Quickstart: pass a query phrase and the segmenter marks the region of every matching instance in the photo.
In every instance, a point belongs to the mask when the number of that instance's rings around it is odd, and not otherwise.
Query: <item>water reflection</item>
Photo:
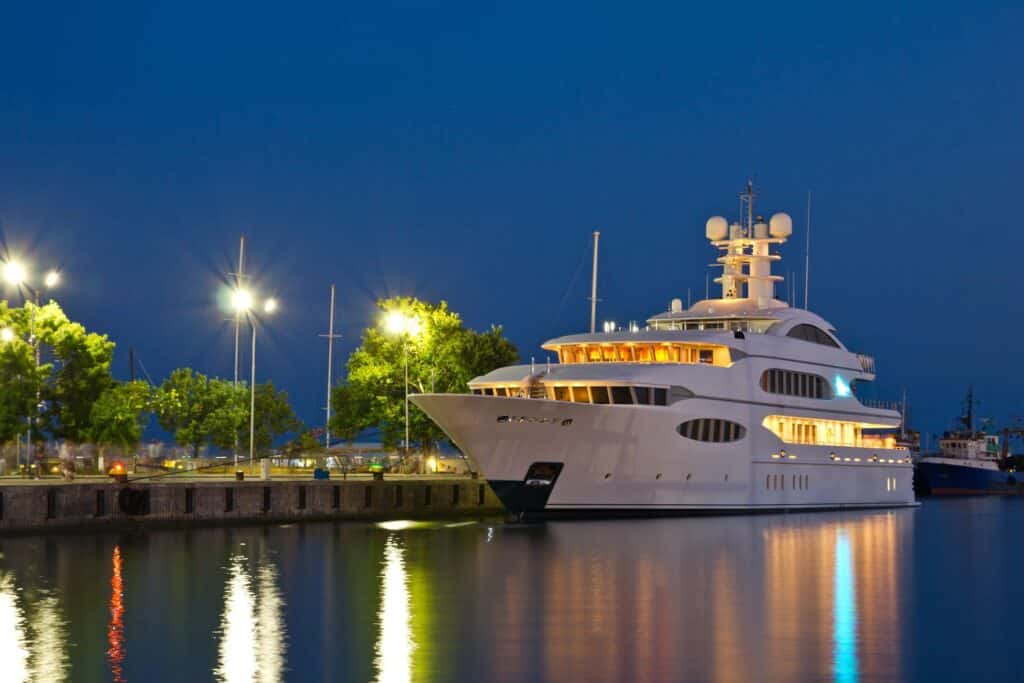
[[[3,668],[3,680],[15,682],[30,681],[63,681],[67,679],[69,667],[69,656],[67,650],[67,626],[57,596],[45,590],[27,592],[18,587],[12,574],[0,572],[0,664]]]
[[[834,679],[841,683],[852,683],[857,680],[857,610],[855,596],[854,574],[850,543],[847,533],[844,529],[838,533],[835,540],[833,616],[834,661],[833,666]]]
[[[109,603],[110,621],[108,629],[108,640],[109,646],[107,654],[113,681],[120,683],[124,682],[122,666],[126,654],[123,619],[124,614],[122,572],[122,560],[119,546],[114,546],[112,559],[111,594]]]
[[[389,534],[385,546],[382,574],[382,591],[378,619],[378,636],[375,648],[375,663],[378,683],[399,683],[411,680],[413,652],[416,648],[411,629],[410,596],[403,548],[395,534]]]
[[[285,666],[286,635],[283,618],[283,599],[277,584],[277,568],[269,561],[260,561],[254,571],[250,571],[250,563],[243,554],[239,553],[231,557],[225,591],[218,652],[218,666],[214,671],[216,679],[228,683],[236,683],[256,681],[269,683],[282,680]]]

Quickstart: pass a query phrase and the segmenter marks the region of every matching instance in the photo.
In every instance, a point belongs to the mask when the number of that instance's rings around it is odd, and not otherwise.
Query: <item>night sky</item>
[[[778,271],[802,273],[806,195],[814,192],[810,307],[834,324],[847,346],[877,358],[876,398],[895,399],[907,389],[917,425],[929,433],[947,427],[971,381],[983,402],[981,413],[1003,422],[1023,412],[1019,267],[1024,241],[1020,220],[1023,7],[960,3],[912,9],[861,4],[780,7],[778,3],[578,3],[200,3],[6,3],[0,11],[0,215],[7,248],[41,266],[62,265],[67,284],[57,297],[71,317],[117,341],[116,376],[127,378],[130,345],[157,383],[178,365],[231,377],[233,333],[216,299],[245,232],[258,290],[279,296],[284,309],[261,331],[258,374],[288,390],[303,420],[319,424],[324,398],[328,286],[337,282],[338,372],[364,327],[375,319],[374,299],[399,293],[448,302],[475,329],[502,323],[528,363],[544,340],[587,327],[590,232],[602,230],[599,318],[628,323],[667,309],[671,297],[703,296],[706,266],[717,255],[704,238],[704,222],[713,213],[736,217],[738,193],[750,176],[760,187],[759,213],[791,212],[796,228]]]

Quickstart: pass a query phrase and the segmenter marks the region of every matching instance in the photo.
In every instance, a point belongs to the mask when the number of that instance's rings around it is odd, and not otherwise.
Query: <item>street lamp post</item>
[[[256,343],[257,321],[254,311],[255,298],[248,290],[238,289],[233,294],[232,302],[237,315],[245,315],[250,324],[252,334],[251,345],[250,393],[249,447],[250,473],[254,473],[255,453],[254,437],[255,433],[255,398],[256,376]],[[263,312],[267,315],[273,314],[277,309],[278,304],[275,298],[267,298],[262,305]],[[236,448],[235,457],[235,463],[236,473],[238,470],[238,453]]]
[[[403,348],[404,378],[405,383],[404,394],[405,439],[404,444],[404,455],[408,455],[409,445],[409,381],[408,346],[410,338],[419,333],[420,327],[420,321],[414,316],[405,314],[400,311],[391,311],[385,316],[384,323],[385,327],[388,332],[401,338]]]
[[[34,305],[30,309],[30,319],[29,340],[33,347],[35,374],[34,380],[36,391],[36,398],[33,412],[27,417],[26,472],[31,462],[33,452],[32,435],[35,421],[41,408],[41,389],[38,383],[38,370],[41,361],[39,340],[35,332],[35,321],[36,311],[40,306],[40,293],[43,288],[50,290],[56,288],[60,281],[60,273],[56,270],[51,270],[46,273],[41,284],[34,287],[29,283],[29,276],[27,268],[17,260],[9,260],[3,264],[3,278],[9,284],[27,291],[32,297]]]

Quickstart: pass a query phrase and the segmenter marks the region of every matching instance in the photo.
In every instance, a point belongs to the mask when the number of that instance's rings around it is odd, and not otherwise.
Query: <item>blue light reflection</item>
[[[858,680],[857,642],[857,613],[852,552],[849,539],[845,531],[841,531],[837,534],[835,549],[834,581],[833,624],[834,655],[833,660],[833,679],[841,683],[851,683]]]

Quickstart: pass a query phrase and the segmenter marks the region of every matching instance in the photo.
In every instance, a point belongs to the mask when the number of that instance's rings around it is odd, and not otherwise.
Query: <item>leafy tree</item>
[[[397,311],[418,321],[420,330],[414,335],[393,335],[379,325],[367,328],[363,334],[361,344],[348,359],[348,381],[333,388],[331,430],[342,437],[351,440],[367,427],[380,426],[383,444],[393,446],[404,440],[405,352],[408,357],[410,393],[435,391],[440,393],[465,392],[471,379],[501,366],[517,362],[520,357],[514,345],[504,338],[500,327],[492,327],[482,334],[466,328],[459,316],[448,309],[445,301],[435,305],[412,298],[400,297],[377,302],[382,312]],[[410,441],[418,442],[425,451],[444,438],[444,434],[426,415],[410,404]]]
[[[38,431],[48,431],[52,437],[83,441],[88,437],[91,409],[101,394],[114,384],[109,371],[115,345],[106,336],[87,332],[83,326],[69,320],[59,306],[53,301],[39,307],[30,302],[21,307],[10,308],[6,302],[0,302],[0,319],[3,327],[9,330],[11,339],[4,344],[0,382],[19,382],[18,390],[0,392],[0,416],[17,417],[23,420],[35,410],[35,397],[37,390],[45,408],[36,423]],[[7,422],[7,429],[0,425],[0,437],[9,438],[19,430],[11,431],[12,422],[4,417],[0,417],[0,423]],[[38,340],[40,363],[36,370],[32,335]],[[30,396],[29,405],[25,405],[25,396]]]
[[[243,386],[234,387],[229,381],[207,377],[189,368],[181,368],[174,371],[155,393],[154,402],[158,421],[162,428],[173,433],[177,444],[191,448],[193,457],[198,456],[199,449],[209,442],[221,448],[232,448],[236,436],[247,418],[246,392]]]
[[[35,387],[41,385],[42,373],[36,373],[32,347],[25,337],[19,335],[20,329],[17,312],[8,308],[6,301],[0,301],[0,330],[6,330],[9,338],[0,340],[0,442],[10,441],[27,431],[27,418],[35,408]]]
[[[140,442],[152,406],[153,392],[146,382],[135,381],[117,384],[104,391],[91,409],[89,434],[93,442],[101,446],[116,446],[128,449],[134,448]]]
[[[301,430],[303,425],[296,416],[289,402],[287,393],[276,389],[271,381],[256,385],[254,433],[255,449],[256,453],[266,453],[277,439],[283,435]],[[249,430],[245,426],[240,441],[246,450],[249,448]],[[250,404],[246,403],[246,421]]]

